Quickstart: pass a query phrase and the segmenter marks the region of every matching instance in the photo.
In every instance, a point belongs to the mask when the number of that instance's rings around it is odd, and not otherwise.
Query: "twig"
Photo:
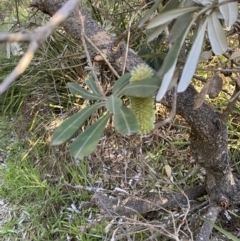
[[[8,37],[13,42],[26,40],[30,41],[30,43],[28,49],[26,53],[21,59],[18,64],[12,72],[7,77],[1,85],[0,83],[0,94],[7,90],[7,89],[14,81],[19,75],[23,73],[30,63],[34,56],[34,54],[39,47],[51,34],[70,14],[71,12],[74,8],[78,1],[76,0],[69,0],[66,4],[62,5],[64,6],[56,12],[47,24],[39,29],[34,33],[29,34],[29,38],[27,38],[25,34],[19,35],[21,34],[9,34]],[[16,40],[14,41],[13,39],[15,36]],[[6,35],[4,37],[6,40]]]
[[[89,65],[91,69],[92,74],[94,78],[96,84],[102,96],[105,96],[104,92],[102,88],[102,87],[99,82],[95,71],[94,70],[93,66],[89,53],[85,40],[86,37],[85,32],[84,18],[80,9],[79,8],[78,14],[79,12],[79,17],[82,29],[81,27],[81,39],[82,43],[87,59]]]
[[[86,38],[87,42],[91,44],[91,45],[99,54],[108,66],[109,68],[112,72],[117,78],[120,78],[119,74],[118,74],[107,59],[100,49],[92,42],[90,38],[88,38],[85,34],[85,40]]]
[[[212,72],[240,72],[240,68],[236,68],[232,69],[231,68],[227,69],[217,68],[197,68],[196,72],[197,71],[201,71]]]
[[[18,33],[0,33],[0,43],[4,43],[7,42],[11,43],[16,42],[31,42],[33,40],[33,36],[36,34],[32,33],[26,33],[20,32]]]

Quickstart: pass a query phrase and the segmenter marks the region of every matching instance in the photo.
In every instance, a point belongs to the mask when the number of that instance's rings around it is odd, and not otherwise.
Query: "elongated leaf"
[[[156,97],[156,101],[160,101],[163,97],[168,89],[168,88],[173,77],[174,72],[176,65],[177,61],[177,57],[175,61],[175,62],[172,66],[164,76],[162,82],[162,83]]]
[[[187,13],[182,16],[179,17],[176,21],[172,28],[168,38],[170,43],[174,43],[185,30],[188,26],[191,21],[192,17],[192,13],[190,12],[191,13]]]
[[[73,95],[77,94],[81,95],[83,99],[92,100],[103,100],[103,97],[100,96],[93,93],[91,93],[81,87],[79,84],[75,83],[67,83],[67,85],[70,90],[70,91]]]
[[[212,2],[212,0],[192,0],[199,4],[205,5],[213,3]]]
[[[147,41],[150,42],[160,35],[166,28],[170,22],[168,22],[164,24],[157,27],[148,37]]]
[[[141,28],[145,23],[151,16],[158,7],[159,5],[163,0],[156,0],[152,7],[149,9],[141,20],[138,27]]]
[[[127,108],[126,106],[122,105],[118,112],[117,110],[114,115],[114,125],[116,129],[120,134],[125,135],[129,135],[138,132],[139,129],[138,122],[135,115],[134,114],[131,109]]]
[[[54,132],[52,138],[51,144],[54,145],[59,145],[66,142],[67,141],[78,131],[81,126],[95,111],[101,107],[103,107],[105,103],[101,102],[103,103],[97,103],[88,107],[85,108],[79,112],[73,115],[62,123]]]
[[[148,97],[154,94],[158,88],[160,84],[161,81],[160,78],[152,77],[153,78],[148,78],[143,80],[135,81],[124,87],[120,93],[122,95],[138,97]]]
[[[70,148],[70,153],[73,157],[81,160],[82,159],[92,153],[96,147],[102,135],[109,118],[110,118],[111,114],[108,113],[93,124],[89,127],[75,139]]]
[[[114,83],[113,88],[113,90],[112,90],[114,94],[118,94],[125,86],[129,84],[129,81],[131,77],[131,75],[132,74],[128,73],[123,75]]]
[[[177,90],[178,92],[182,92],[185,91],[188,86],[195,71],[198,61],[203,43],[206,28],[208,20],[206,19],[200,28],[200,30],[198,33],[190,52],[186,63],[183,70],[181,78],[179,82]]]
[[[89,77],[86,81],[86,85],[92,90],[94,94],[99,96],[100,98],[101,96],[101,94],[96,84],[94,79],[91,77]]]
[[[176,61],[177,59],[183,44],[185,39],[192,24],[191,21],[188,26],[182,34],[181,34],[179,38],[173,45],[169,51],[162,65],[160,70],[158,71],[157,76],[162,77],[168,72],[173,65],[176,65]]]
[[[180,66],[176,66],[172,79],[168,87],[167,91],[171,89],[176,86],[177,86],[177,83],[179,78]]]
[[[116,114],[114,113],[118,112],[122,105],[122,100],[113,95],[112,95],[108,97],[106,102],[106,106],[107,110],[111,111],[109,112]]]
[[[217,55],[219,55],[225,53],[228,47],[227,42],[227,40],[225,34],[215,11],[207,18],[208,20],[208,34],[209,38],[212,48],[213,52]]]
[[[237,21],[238,17],[238,2],[233,2],[225,3],[227,2],[224,0],[219,0],[220,6],[219,4],[219,9],[223,16],[224,20],[225,26],[229,27],[231,26]],[[224,2],[225,2],[224,4],[220,4]]]
[[[186,13],[195,11],[200,9],[200,7],[187,7],[185,8],[179,8],[169,11],[162,13],[160,13],[160,15],[156,17],[148,24],[147,29],[150,29],[166,23]]]
[[[163,11],[162,9],[161,13],[167,12],[171,10],[175,9],[179,6],[179,2],[175,0],[170,0],[168,2],[167,0],[166,6],[165,4]]]

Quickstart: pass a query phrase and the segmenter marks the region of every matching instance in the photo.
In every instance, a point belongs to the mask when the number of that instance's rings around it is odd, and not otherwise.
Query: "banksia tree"
[[[153,96],[148,96],[150,97],[130,97],[131,107],[132,110],[136,116],[139,126],[139,133],[144,134],[148,133],[149,132],[154,129],[155,116],[154,109],[154,101]],[[131,73],[130,83],[134,82],[149,78],[151,78],[153,75],[152,69],[145,64],[139,64]]]

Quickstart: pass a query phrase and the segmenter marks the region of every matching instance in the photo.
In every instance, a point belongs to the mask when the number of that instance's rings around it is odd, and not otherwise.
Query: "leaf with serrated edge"
[[[91,77],[89,77],[86,81],[86,85],[92,90],[94,94],[99,95],[101,97],[100,91],[99,90],[96,84],[94,79]]]
[[[54,145],[59,145],[66,142],[67,141],[78,131],[80,127],[91,115],[93,113],[98,109],[101,107],[103,107],[105,103],[103,102],[101,103],[97,103],[83,109],[79,112],[73,115],[62,123],[54,132],[52,138],[51,144]]]
[[[151,77],[153,78],[149,78],[142,80],[131,82],[129,85],[125,86],[119,94],[128,96],[139,97],[148,97],[154,94],[158,88],[160,83],[160,79],[155,77]]]
[[[169,70],[164,76],[163,81],[162,79],[162,83],[156,97],[156,101],[160,101],[163,97],[168,89],[169,86],[173,76],[177,61],[177,57],[175,61],[175,62]]]
[[[67,83],[67,85],[70,90],[70,91],[73,95],[78,94],[84,99],[91,100],[103,100],[103,97],[100,96],[93,93],[91,93],[81,87],[79,84],[75,83]]]
[[[112,95],[108,97],[106,102],[106,106],[107,110],[108,110],[112,113],[116,113],[121,108],[122,104],[122,100],[113,95]]]
[[[166,23],[186,13],[195,11],[200,9],[200,7],[187,7],[185,8],[180,8],[169,11],[162,13],[160,13],[160,15],[156,17],[148,24],[147,29],[150,29]]]
[[[207,26],[208,30],[208,34],[209,38],[212,48],[213,52],[217,55],[218,55],[222,54],[226,52],[228,47],[227,42],[227,41],[222,25],[221,25],[216,13],[214,12],[207,18],[208,22]]]
[[[114,94],[118,94],[125,86],[129,84],[129,81],[131,77],[131,75],[132,74],[128,73],[123,75],[114,83],[113,88],[112,90]]]
[[[200,30],[197,35],[192,47],[185,65],[183,70],[181,78],[179,82],[177,90],[178,92],[182,92],[186,90],[188,86],[195,71],[198,61],[203,43],[206,28],[207,24],[207,20],[205,20]]]
[[[114,115],[114,125],[116,129],[120,134],[125,135],[129,135],[138,132],[139,129],[138,122],[135,115],[132,111],[132,110],[123,105],[122,105],[120,109]]]
[[[79,135],[71,145],[70,148],[70,153],[73,157],[81,160],[82,159],[92,153],[96,147],[102,135],[109,118],[110,118],[111,114],[108,113],[86,129],[86,130]]]
[[[231,2],[227,3],[226,4],[226,0],[219,0],[219,9],[223,16],[225,25],[226,27],[230,27],[231,26],[237,21],[238,17],[238,2]],[[225,2],[224,4],[220,4],[224,2]]]

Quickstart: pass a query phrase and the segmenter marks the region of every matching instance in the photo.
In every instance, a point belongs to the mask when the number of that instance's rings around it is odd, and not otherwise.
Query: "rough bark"
[[[211,205],[219,206],[219,208],[226,208],[230,205],[240,203],[240,198],[238,194],[240,190],[240,185],[238,180],[233,175],[230,168],[230,155],[227,146],[228,141],[226,124],[221,119],[221,114],[205,102],[198,110],[193,110],[193,101],[196,94],[196,90],[190,86],[184,93],[178,94],[177,107],[177,113],[186,119],[190,126],[192,131],[191,140],[191,146],[192,154],[199,164],[206,169],[206,188]],[[113,37],[104,30],[79,6],[63,25],[64,29],[81,45],[81,37],[82,28],[79,17],[79,10],[84,17],[85,30],[85,34],[105,55],[108,60],[120,75],[123,71],[123,65],[125,58],[126,45],[122,42],[115,46]],[[32,5],[51,16],[68,0],[33,0]],[[137,65],[144,62],[139,57],[131,52],[129,52],[126,64],[125,72],[129,72]],[[100,54],[88,43],[86,44],[92,60],[96,60],[96,58]],[[172,97],[170,90],[162,102],[166,107],[171,107]],[[132,205],[129,207],[135,209]]]

